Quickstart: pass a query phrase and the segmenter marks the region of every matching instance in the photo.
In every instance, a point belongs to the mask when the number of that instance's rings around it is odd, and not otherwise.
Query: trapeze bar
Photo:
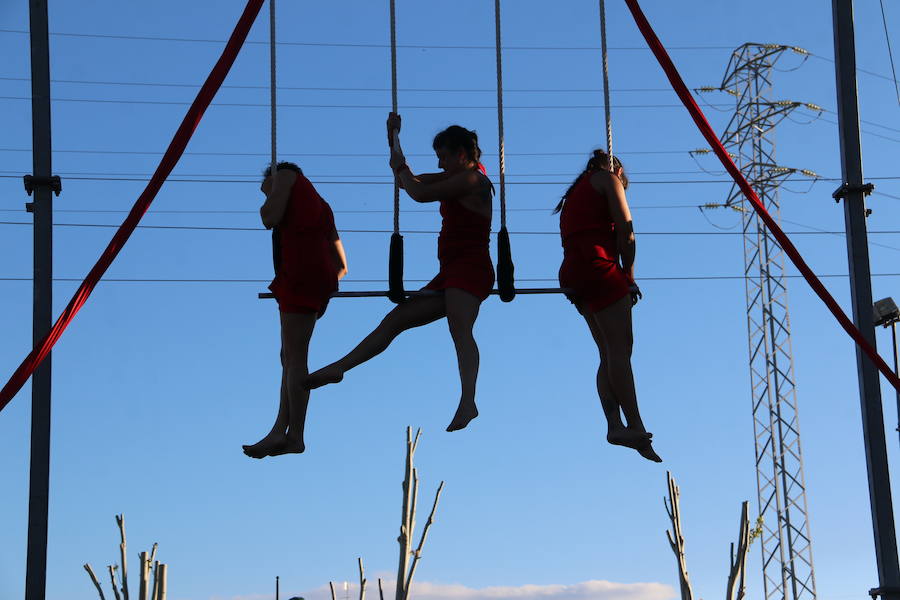
[[[383,291],[354,291],[338,292],[332,295],[332,298],[349,298],[372,297],[388,297],[388,290]],[[515,293],[528,295],[547,294],[570,293],[571,290],[564,288],[517,288]],[[433,290],[413,290],[405,292],[406,297],[413,297],[436,296],[441,292]],[[267,292],[258,294],[258,299],[274,299],[274,294]],[[490,295],[499,295],[499,290],[491,290]]]

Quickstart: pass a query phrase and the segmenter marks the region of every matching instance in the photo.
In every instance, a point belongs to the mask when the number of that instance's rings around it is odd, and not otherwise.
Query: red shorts
[[[609,258],[609,253],[603,247],[588,240],[577,239],[566,244],[564,259],[559,271],[559,285],[572,291],[565,295],[580,309],[584,303],[591,312],[597,312],[611,305],[630,293],[630,282],[626,274],[617,261]]]
[[[277,277],[269,287],[278,302],[279,311],[283,313],[293,313],[316,314],[320,318],[326,311],[333,290],[328,286],[293,285]]]
[[[483,301],[488,297],[493,287],[495,279],[494,269],[489,257],[475,256],[461,256],[452,260],[442,261],[440,270],[433,280],[421,289],[432,290],[444,290],[448,288],[456,288],[461,289],[475,296]]]

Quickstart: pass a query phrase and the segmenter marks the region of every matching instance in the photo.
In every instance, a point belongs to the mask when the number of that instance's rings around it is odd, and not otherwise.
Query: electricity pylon
[[[740,207],[742,214],[749,355],[759,508],[763,530],[760,540],[765,599],[815,600],[816,592],[800,436],[783,250],[734,185],[725,206]],[[701,89],[723,91],[736,97],[736,109],[722,137],[723,142],[773,218],[780,222],[779,188],[791,175],[801,174],[814,179],[816,175],[813,171],[779,166],[775,157],[775,127],[801,106],[819,114],[823,109],[813,104],[773,99],[772,75],[776,64],[786,55],[801,55],[804,61],[809,53],[799,48],[783,45],[746,43],[733,52],[720,87]]]

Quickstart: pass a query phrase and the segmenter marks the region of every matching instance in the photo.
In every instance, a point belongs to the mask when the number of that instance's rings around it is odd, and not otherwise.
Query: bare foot
[[[653,462],[659,463],[663,462],[662,458],[655,452],[649,439],[645,444],[634,449],[644,458]]]
[[[286,454],[295,453],[299,454],[305,452],[305,445],[303,440],[298,440],[286,437],[283,443],[280,445],[269,454],[271,456],[276,456]]]
[[[329,365],[308,375],[303,385],[308,390],[316,389],[325,385],[337,383],[343,380],[344,372],[336,367]]]
[[[466,427],[470,421],[477,417],[479,413],[474,402],[461,402],[450,424],[447,428],[446,431],[450,432],[460,430]]]
[[[607,438],[608,443],[636,449],[648,443],[652,437],[651,433],[627,427],[620,427],[609,431]]]
[[[257,443],[250,445],[242,445],[243,451],[248,457],[259,459],[269,456],[284,444],[287,439],[286,435],[269,434]]]

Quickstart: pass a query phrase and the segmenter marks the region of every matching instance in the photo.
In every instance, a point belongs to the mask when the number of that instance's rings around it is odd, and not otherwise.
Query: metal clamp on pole
[[[39,186],[49,186],[52,192],[58,197],[62,190],[61,180],[59,176],[42,177],[31,175],[23,175],[23,181],[25,190],[28,196],[32,196],[35,188]],[[28,202],[25,206],[28,213],[33,212],[34,206],[32,202]]]
[[[868,196],[873,192],[875,188],[874,184],[869,183],[861,185],[852,185],[844,182],[832,195],[836,202],[840,202],[840,200],[850,194],[862,192],[864,196]]]
[[[883,596],[891,594],[900,594],[900,588],[896,587],[879,587],[870,589],[868,593],[873,600],[880,596]]]

